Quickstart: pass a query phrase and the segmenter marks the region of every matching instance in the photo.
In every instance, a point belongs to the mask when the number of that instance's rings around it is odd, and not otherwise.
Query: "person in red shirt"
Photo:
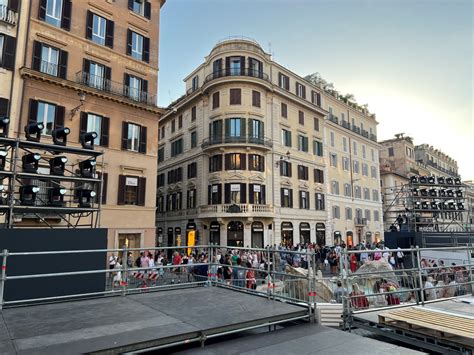
[[[177,252],[175,252],[175,254],[173,258],[173,265],[177,266],[181,264],[182,260],[182,259],[179,253]],[[181,270],[178,267],[174,270],[178,272]]]
[[[350,268],[352,273],[356,273],[355,272],[357,269],[357,258],[355,254],[353,252],[350,257]]]

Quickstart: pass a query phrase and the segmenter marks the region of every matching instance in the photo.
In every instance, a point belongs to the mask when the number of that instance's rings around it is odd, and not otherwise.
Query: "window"
[[[142,79],[125,73],[125,85],[128,90],[128,97],[136,101],[146,101],[147,97],[148,85],[148,81]]]
[[[134,58],[138,60],[143,60],[141,61],[149,62],[150,40],[147,38],[129,29],[127,31],[127,54]]]
[[[182,153],[183,153],[183,139],[181,138],[171,142],[171,157],[174,157]]]
[[[370,190],[368,188],[364,188],[364,199],[366,200],[370,200]]]
[[[379,211],[375,210],[374,211],[374,221],[378,222],[380,219],[379,215]]]
[[[227,71],[229,75],[236,76],[244,74],[242,72],[244,64],[244,63],[241,62],[245,62],[245,57],[230,57],[226,58]]]
[[[56,105],[43,102],[39,101],[37,104],[37,123],[43,123],[44,127],[42,134],[46,135],[50,135],[54,128],[54,124],[56,112]]]
[[[165,175],[166,174],[162,173],[158,175],[157,182],[157,187],[161,187],[165,186]]]
[[[364,145],[362,145],[362,155],[365,160],[366,157],[366,146]]]
[[[330,143],[331,147],[334,147],[335,145],[335,137],[334,132],[330,132]]]
[[[364,163],[362,163],[362,175],[364,176],[368,176],[368,165]]]
[[[249,184],[249,203],[252,204],[264,204],[266,203],[265,194],[265,185],[253,184]]]
[[[260,61],[254,58],[249,57],[248,61],[249,63],[248,75],[251,76],[262,78],[263,78],[263,63]]]
[[[230,105],[241,105],[241,89],[230,89]]]
[[[220,92],[214,92],[212,96],[212,108],[214,109],[219,108],[220,104]]]
[[[355,211],[355,218],[357,218],[359,220],[363,219],[362,218],[362,210],[358,208],[356,208]]]
[[[360,200],[362,197],[361,192],[361,188],[360,186],[356,186],[354,187],[355,193],[355,198],[359,198]]]
[[[164,147],[162,147],[158,149],[158,163],[163,162],[164,160]]]
[[[324,153],[323,152],[323,146],[322,142],[315,140],[313,142],[313,154],[318,156],[322,157]]]
[[[223,170],[222,169],[222,155],[215,155],[210,157],[209,158],[209,172],[214,172]]]
[[[316,210],[325,210],[325,201],[324,194],[318,193],[316,193],[315,196],[316,203],[315,204]]]
[[[245,136],[245,134],[243,130],[245,129],[245,120],[240,118],[231,118],[226,120],[226,137],[237,138],[241,138],[239,137]]]
[[[282,129],[282,144],[287,147],[291,147],[292,146],[291,137],[291,131],[284,129]]]
[[[175,121],[177,120],[173,119],[171,122],[171,133],[174,133],[176,129],[176,123]]]
[[[367,221],[370,221],[371,219],[371,214],[370,210],[366,209],[365,212],[365,217]]]
[[[235,204],[246,203],[246,194],[247,196],[246,189],[246,184],[242,183],[226,183],[225,185],[224,183],[225,192],[224,199],[224,203],[229,204]]]
[[[349,158],[345,157],[343,157],[342,160],[343,170],[348,171],[350,171],[350,163]]]
[[[219,184],[208,185],[208,204],[221,204],[222,200],[222,186],[223,185]]]
[[[375,190],[372,190],[373,201],[374,201],[378,202],[379,200],[379,194],[378,190],[374,189]]]
[[[61,27],[62,11],[63,4],[63,0],[47,0],[46,2],[45,21],[50,24],[57,27]],[[40,11],[41,13],[41,8]]]
[[[337,154],[335,153],[331,153],[329,154],[330,160],[330,166],[335,167],[337,167]]]
[[[192,82],[192,91],[194,91],[198,89],[199,85],[199,76],[197,75],[193,77]]]
[[[309,177],[308,171],[308,167],[302,165],[298,165],[298,179],[303,180],[307,180],[309,179],[308,175]]]
[[[281,188],[281,207],[287,207],[292,208],[293,206],[293,190],[291,189],[285,188]]]
[[[91,87],[96,88],[100,90],[110,90],[111,68],[105,66],[94,62],[84,58],[83,67],[83,74],[82,79],[84,83]]]
[[[191,148],[193,148],[197,147],[197,133],[198,132],[195,131],[191,132],[190,137]]]
[[[355,140],[353,143],[353,154],[356,155],[357,155],[357,143]]]
[[[93,14],[92,38],[90,39],[95,42],[104,46],[105,42],[106,20],[106,19],[102,17],[95,14]]]
[[[348,147],[347,144],[347,138],[345,137],[343,137],[343,151],[346,152],[347,152]]]
[[[222,141],[222,120],[214,120],[209,124],[210,132],[210,137],[211,143],[221,143]]]
[[[261,171],[261,172],[265,171],[264,160],[264,156],[259,155],[255,154],[250,154],[248,155],[249,165],[249,170],[254,171]]]
[[[284,89],[288,91],[289,91],[290,85],[290,81],[289,77],[281,73],[279,73],[279,87]]]
[[[284,161],[280,161],[280,175],[282,176],[291,177],[292,175],[292,165],[290,162]]]
[[[187,191],[187,209],[191,209],[196,208],[196,193],[197,193],[196,189],[191,189]]]
[[[182,180],[182,168],[181,167],[168,171],[168,184],[172,184],[183,181]],[[188,172],[189,174],[189,171]]]
[[[345,214],[346,220],[352,220],[352,208],[348,207],[346,207],[345,210]]]
[[[324,171],[320,169],[314,169],[314,182],[317,183],[324,183]]]
[[[195,178],[197,175],[197,163],[195,162],[188,164],[187,169],[187,177],[188,179]]]
[[[41,56],[41,64],[40,71],[50,75],[57,76],[58,71],[59,57],[59,50],[55,48],[44,45],[42,45]]]
[[[128,1],[129,5],[129,9],[136,13],[149,19],[151,18],[151,5],[149,1],[143,0],[130,0]]]
[[[130,176],[119,175],[118,199],[117,204],[120,205],[136,205],[143,206],[145,205],[146,189],[146,178],[142,177],[138,177]]]
[[[394,156],[394,148],[390,147],[388,149],[388,155],[390,156]]]
[[[181,129],[183,125],[183,116],[181,115],[179,115],[178,120],[178,129]]]
[[[246,155],[241,153],[232,153],[230,154],[225,154],[225,170],[245,170],[246,168]]]
[[[139,148],[140,136],[140,126],[135,124],[134,124],[129,123],[128,126],[127,147],[128,150],[130,150],[138,152]]]
[[[3,64],[4,50],[6,46],[5,45],[5,40],[6,36],[2,34],[0,34],[0,64],[3,68]]]
[[[375,154],[374,149],[371,149],[371,159],[374,163],[375,159]]]
[[[99,115],[91,113],[86,113],[81,113],[80,126],[80,133],[82,134],[88,132],[96,132],[97,136],[94,142],[95,145],[99,145],[107,147],[109,138],[109,118]]]
[[[340,207],[338,206],[333,206],[332,209],[333,218],[336,219],[340,219]]]
[[[351,185],[347,183],[345,184],[344,185],[344,196],[349,197],[351,197],[352,193],[351,195]]]
[[[337,181],[332,181],[331,186],[331,193],[337,195],[339,195],[339,182]]]
[[[252,106],[257,107],[261,107],[261,96],[260,92],[252,90]]]
[[[113,48],[114,32],[114,22],[96,14],[90,11],[87,11],[86,26],[86,38],[98,44]]]
[[[285,118],[288,118],[288,111],[287,104],[285,103],[281,103],[281,116]]]
[[[315,131],[319,131],[319,119],[315,117],[313,119],[314,129]]]
[[[299,151],[308,152],[308,137],[306,137],[302,135],[298,135],[298,149]]]
[[[53,76],[57,76],[61,78],[65,79],[67,74],[67,69],[68,53],[64,51],[58,49],[44,44],[36,41],[34,41],[33,48],[33,56],[32,67],[33,69]],[[0,40],[4,37],[0,36]]]
[[[318,106],[321,106],[321,94],[317,92],[313,91],[312,91],[311,95],[311,99],[312,103]]]
[[[300,209],[309,209],[310,207],[310,205],[309,200],[310,202],[309,196],[309,192],[307,191],[300,191],[299,194],[299,203]]]
[[[304,99],[306,98],[306,90],[305,86],[297,82],[296,83],[296,95]]]
[[[357,174],[359,174],[360,170],[359,166],[359,162],[358,161],[354,161],[353,164],[353,172]]]
[[[304,112],[302,111],[298,111],[299,123],[300,125],[304,125]]]

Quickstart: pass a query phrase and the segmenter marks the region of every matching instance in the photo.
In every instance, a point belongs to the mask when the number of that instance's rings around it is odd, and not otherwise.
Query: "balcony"
[[[366,138],[369,138],[369,132],[365,130],[362,129],[361,131],[361,135]]]
[[[342,126],[347,129],[350,129],[350,123],[348,121],[342,120],[341,123]]]
[[[329,117],[328,117],[331,122],[338,124],[338,117],[331,114],[329,114]]]
[[[261,71],[250,68],[228,68],[215,71],[207,76],[204,82],[204,84],[216,79],[224,77],[235,76],[243,76],[257,78],[269,82],[269,76]]]
[[[274,213],[274,209],[271,205],[248,204],[223,204],[219,205],[207,205],[199,207],[199,218],[232,217],[273,217]]]
[[[355,226],[367,226],[367,219],[365,218],[356,217],[355,216],[354,221]]]
[[[100,91],[123,97],[139,103],[144,103],[150,105],[156,106],[156,95],[153,95],[140,89],[127,86],[122,83],[106,79],[104,77],[93,75],[86,72],[80,71],[76,73],[76,82],[82,85],[84,85]]]
[[[370,132],[369,139],[376,142],[377,142],[377,136],[375,134],[371,133]]]
[[[10,25],[16,25],[17,23],[17,13],[14,9],[9,8],[5,5],[0,5],[0,21],[6,23]]]
[[[357,126],[353,125],[352,126],[352,131],[360,135],[361,135],[361,128]]]
[[[270,149],[273,145],[272,139],[267,138],[263,138],[250,136],[242,136],[238,137],[232,136],[226,136],[222,137],[213,137],[205,139],[201,145],[201,148],[204,149],[215,146],[229,144],[241,144],[248,145],[248,144],[262,147],[266,149]]]

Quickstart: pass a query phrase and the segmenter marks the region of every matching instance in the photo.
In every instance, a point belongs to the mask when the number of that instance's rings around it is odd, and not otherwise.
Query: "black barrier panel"
[[[7,249],[9,253],[19,252],[107,249],[107,229],[0,229],[0,250]],[[7,280],[5,284],[4,300],[9,301],[97,292],[105,291],[106,277],[104,273],[94,274],[71,276],[33,278],[18,280]],[[93,270],[102,270],[108,267],[106,252],[99,253],[65,254],[17,256],[7,256],[6,276],[12,276]]]

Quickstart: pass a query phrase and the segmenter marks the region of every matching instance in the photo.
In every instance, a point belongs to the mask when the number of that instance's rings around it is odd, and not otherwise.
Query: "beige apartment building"
[[[273,61],[255,41],[240,39],[229,39],[217,44],[199,67],[185,78],[186,94],[169,106],[170,111],[160,119],[160,140],[158,154],[157,232],[159,241],[165,244],[187,244],[190,233],[197,235],[197,242],[259,247],[280,243],[292,245],[302,242],[317,242],[326,244],[325,177],[325,164],[322,147],[325,111],[321,106],[322,91],[309,85],[304,80]]]
[[[55,128],[69,127],[68,146],[79,146],[80,134],[87,132],[96,132],[95,149],[104,151],[103,162],[97,161],[97,175],[103,179],[102,190],[100,227],[108,228],[108,248],[120,247],[127,243],[130,247],[151,246],[155,245],[155,210],[158,133],[158,120],[163,111],[156,106],[160,10],[165,0],[148,1],[104,0],[96,1],[44,0],[20,1],[21,10],[19,14],[22,39],[18,41],[13,75],[15,90],[10,111],[10,137],[24,137],[24,127],[29,123],[44,123],[41,142],[51,142],[51,133]],[[14,220],[23,226],[46,227],[38,219],[19,214]],[[63,225],[60,221],[43,216],[52,227]],[[49,166],[40,163],[39,174],[49,174]],[[74,165],[80,162],[75,156],[68,164]]]
[[[457,161],[452,158],[434,147],[430,145],[426,144],[423,144],[415,146],[415,157],[416,161],[426,165],[430,175],[451,177],[455,178],[460,176],[458,172],[458,166]]]

